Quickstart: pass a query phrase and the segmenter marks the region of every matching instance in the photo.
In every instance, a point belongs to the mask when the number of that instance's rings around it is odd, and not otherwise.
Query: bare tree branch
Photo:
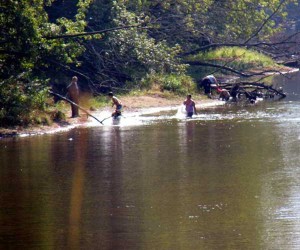
[[[43,37],[49,40],[54,39],[71,38],[85,36],[100,34],[101,34],[113,31],[125,29],[136,28],[147,29],[149,28],[144,26],[142,27],[140,23],[139,25],[133,25],[117,27],[101,30],[100,31],[86,32],[74,34],[69,34],[54,36],[45,36]]]
[[[185,56],[192,55],[199,53],[201,51],[206,51],[210,49],[214,49],[220,47],[261,47],[259,46],[272,47],[278,45],[299,44],[295,41],[287,41],[287,39],[283,40],[285,41],[275,42],[277,43],[264,42],[260,42],[248,44],[242,43],[213,43],[208,45],[202,46],[192,51],[186,52],[181,54],[181,56]]]
[[[269,74],[282,74],[280,71],[276,70],[268,70],[252,73],[246,73],[239,71],[227,66],[210,63],[198,61],[184,61],[183,63],[195,66],[204,66],[217,68],[232,72],[238,75],[245,77],[259,76]]]
[[[205,62],[197,61],[184,61],[183,63],[195,66],[205,66],[218,68],[226,70],[234,73],[241,76],[247,77],[251,76],[249,75],[244,73],[236,70],[230,67],[225,66],[216,64],[209,63]]]
[[[246,44],[256,36],[258,35],[258,34],[263,28],[266,24],[279,10],[286,0],[282,0],[277,7],[273,12],[261,25],[257,30],[257,31],[253,33],[251,37],[244,42],[244,44]]]

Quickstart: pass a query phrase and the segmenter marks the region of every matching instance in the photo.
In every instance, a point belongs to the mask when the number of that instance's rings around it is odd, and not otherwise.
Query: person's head
[[[187,99],[191,99],[192,97],[191,93],[190,95],[189,93],[187,96]]]
[[[109,97],[113,97],[113,93],[111,92],[109,92],[108,95]]]
[[[73,76],[72,79],[73,82],[77,82],[78,80],[77,76]]]

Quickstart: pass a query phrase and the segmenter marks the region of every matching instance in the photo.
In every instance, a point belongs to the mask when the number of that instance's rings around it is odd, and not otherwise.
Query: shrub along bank
[[[51,125],[54,121],[66,119],[66,114],[69,109],[69,104],[63,104],[63,102],[54,103],[53,97],[48,95],[48,81],[34,80],[24,82],[20,79],[16,80],[12,79],[4,84],[2,83],[0,87],[0,127],[42,125]],[[117,90],[116,94],[136,95],[159,94],[167,98],[171,98],[177,96],[184,96],[188,93],[194,94],[197,93],[197,81],[206,75],[213,73],[218,77],[224,77],[224,71],[214,71],[210,68],[204,67],[190,67],[188,73],[184,74],[160,74],[150,73],[137,82],[127,82],[126,88]],[[187,58],[190,60],[198,60],[224,63],[238,70],[253,70],[258,69],[262,70],[263,68],[281,70],[282,66],[278,65],[268,57],[255,51],[247,50],[239,48],[222,48],[200,54]],[[101,107],[107,105],[106,93],[98,95],[85,95],[82,99],[82,105],[87,109],[96,109]]]

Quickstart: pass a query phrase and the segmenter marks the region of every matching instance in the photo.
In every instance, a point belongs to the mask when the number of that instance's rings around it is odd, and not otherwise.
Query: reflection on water
[[[299,249],[300,245],[300,196],[299,142],[300,138],[299,115],[300,104],[294,93],[298,93],[296,81],[290,80],[285,87],[291,94],[284,101],[263,103],[252,106],[221,106],[213,108],[203,107],[199,115],[192,119],[178,118],[175,111],[158,115],[145,114],[140,120],[133,117],[123,117],[126,122],[115,125],[94,126],[89,128],[80,128],[58,134],[0,140],[0,249]]]

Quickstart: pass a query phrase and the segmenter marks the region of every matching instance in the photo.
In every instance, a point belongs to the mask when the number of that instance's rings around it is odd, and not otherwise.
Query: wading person
[[[78,83],[77,85],[78,78],[75,76],[73,76],[71,82],[67,87],[68,93],[68,98],[73,102],[78,105],[79,103],[79,92]],[[79,111],[78,107],[73,104],[71,104],[72,116],[72,118],[79,117]]]
[[[240,88],[240,86],[238,83],[234,85],[230,91],[230,94],[232,98],[232,100],[236,102],[237,101]]]
[[[186,99],[183,103],[185,105],[187,114],[188,115],[186,116],[191,118],[194,115],[192,114],[197,114],[196,109],[195,102],[193,100],[191,95],[189,94]]]
[[[216,89],[219,94],[219,99],[221,99],[223,101],[228,101],[230,99],[230,95],[229,91],[228,91],[225,89],[223,89],[218,86],[217,89]]]
[[[112,107],[115,106],[116,106],[116,108],[114,112],[112,114],[113,117],[116,118],[119,116],[121,116],[122,112],[122,107],[123,107],[121,102],[118,98],[114,96],[112,92],[109,92],[108,95],[110,99],[111,97],[112,103]]]
[[[212,98],[212,88],[217,87],[218,85],[217,79],[212,75],[207,75],[209,76],[205,76],[201,81],[201,85],[204,89],[205,96],[206,94],[208,98]]]

